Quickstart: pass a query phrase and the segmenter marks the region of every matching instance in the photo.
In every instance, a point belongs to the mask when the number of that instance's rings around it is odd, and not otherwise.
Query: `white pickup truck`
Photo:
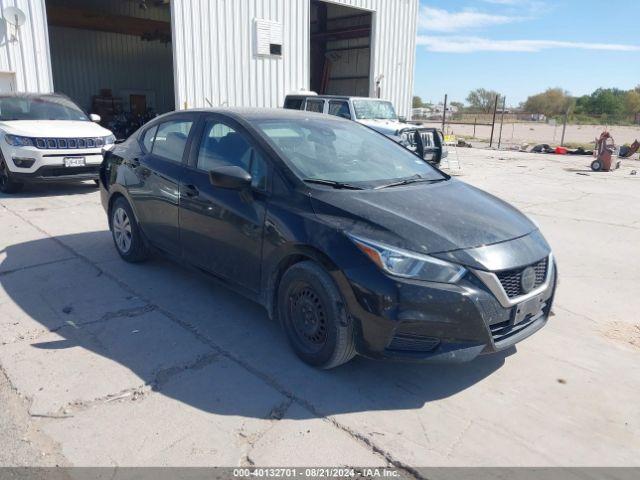
[[[327,95],[318,95],[312,92],[305,92],[287,95],[284,104],[285,109],[303,110],[337,116],[361,123],[387,136],[411,150],[430,163],[437,166],[448,154],[441,131],[435,128],[429,128],[408,124],[399,118],[391,102],[375,98]]]

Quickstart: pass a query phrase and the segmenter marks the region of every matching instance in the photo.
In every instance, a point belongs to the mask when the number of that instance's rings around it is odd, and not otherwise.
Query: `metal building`
[[[119,112],[166,111],[178,108],[221,106],[280,107],[287,93],[303,90],[346,95],[377,96],[393,101],[400,115],[409,115],[412,97],[418,0],[11,0],[0,0],[3,17],[0,23],[0,90],[64,92],[87,110],[108,116]],[[24,13],[24,20],[5,13],[8,7],[16,7]]]

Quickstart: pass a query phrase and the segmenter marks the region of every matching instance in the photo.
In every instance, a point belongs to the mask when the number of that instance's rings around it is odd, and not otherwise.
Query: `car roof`
[[[325,99],[354,100],[367,100],[384,101],[386,102],[390,100],[372,97],[355,96],[335,95],[320,95],[300,93],[300,94],[293,93],[286,95],[286,98],[295,98],[318,99]]]
[[[26,92],[8,92],[6,93],[0,93],[0,98],[32,98],[55,97],[59,98],[70,99],[66,95],[58,93],[48,93]]]
[[[159,118],[187,113],[210,113],[224,115],[233,118],[242,119],[247,121],[266,120],[280,120],[284,119],[297,120],[301,120],[307,118],[314,118],[319,120],[348,122],[350,121],[339,117],[301,110],[295,110],[280,108],[252,108],[230,107],[228,108],[194,109],[179,110],[157,117]]]

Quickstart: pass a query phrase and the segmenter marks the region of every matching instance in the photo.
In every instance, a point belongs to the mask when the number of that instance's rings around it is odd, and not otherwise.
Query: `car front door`
[[[143,231],[150,242],[155,246],[172,254],[180,254],[179,231],[179,189],[181,180],[185,172],[187,146],[195,120],[195,116],[186,114],[172,117],[163,122],[154,125],[142,133],[141,140],[142,156],[133,160],[136,164],[135,171],[139,182],[128,190],[136,206],[136,212]]]
[[[236,122],[222,115],[211,115],[202,120],[196,140],[191,148],[189,167],[181,185],[180,216],[181,237],[184,259],[250,291],[258,291],[260,284],[263,228],[265,219],[268,195],[268,164],[261,150],[246,130]],[[252,187],[244,190],[227,189],[213,186],[210,180],[210,171],[222,166],[239,166],[252,175]]]

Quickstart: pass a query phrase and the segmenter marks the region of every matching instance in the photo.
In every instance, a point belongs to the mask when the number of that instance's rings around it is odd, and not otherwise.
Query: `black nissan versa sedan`
[[[556,269],[551,249],[536,226],[524,215],[507,203],[442,173],[400,145],[365,126],[335,117],[301,111],[224,109],[175,112],[156,118],[106,155],[101,171],[101,193],[116,247],[124,261],[143,261],[152,249],[161,251],[211,274],[265,306],[270,315],[278,318],[293,349],[304,362],[329,369],[348,361],[357,353],[368,357],[463,362],[482,354],[503,350],[539,330],[549,318],[556,284]]]

